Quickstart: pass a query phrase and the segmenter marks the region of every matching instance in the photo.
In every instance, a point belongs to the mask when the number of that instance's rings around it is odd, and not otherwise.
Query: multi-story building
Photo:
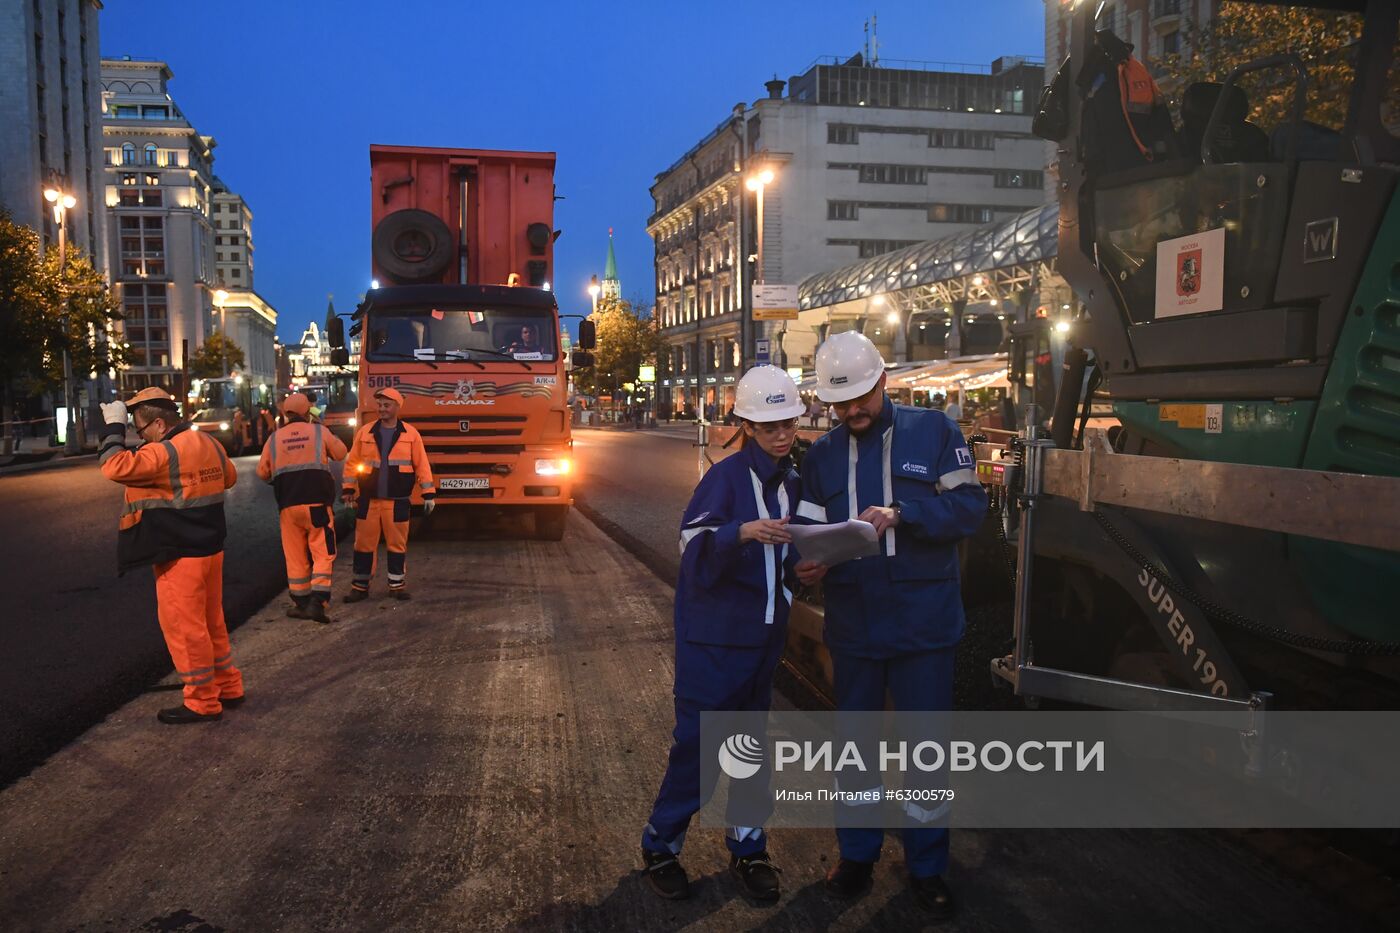
[[[42,191],[55,182],[78,201],[66,214],[67,241],[92,257],[95,268],[105,273],[108,263],[102,168],[102,105],[99,63],[99,0],[36,0],[0,4],[0,59],[6,63],[0,75],[0,200],[16,222],[40,232],[46,245],[57,242],[57,226]]]
[[[122,304],[129,365],[123,377],[128,390],[156,384],[181,393],[187,390],[186,362],[219,327],[226,324],[230,339],[245,350],[245,376],[271,384],[276,379],[275,336],[276,312],[252,287],[251,210],[213,174],[215,138],[200,134],[186,119],[167,90],[173,75],[166,62],[124,58],[102,60],[102,85],[106,108],[104,127],[107,186],[106,202],[112,214],[113,253],[119,258],[114,275]],[[220,310],[216,296],[221,289],[228,293]]]
[[[849,61],[822,60],[789,81],[767,81],[768,96],[751,106],[736,105],[730,116],[657,178],[651,190],[657,208],[647,224],[656,248],[657,310],[667,347],[659,363],[660,407],[675,411],[712,404],[727,411],[737,377],[765,340],[774,364],[808,367],[821,336],[811,327],[780,321],[753,321],[748,306],[753,276],[768,284],[796,284],[809,275],[899,248],[1010,217],[1042,202],[1044,157],[1041,142],[1030,134],[1031,111],[1043,81],[1043,63],[1004,57],[988,68],[911,63],[873,67],[857,56]],[[757,268],[756,195],[744,182],[763,169],[774,174],[763,190],[762,270]]]

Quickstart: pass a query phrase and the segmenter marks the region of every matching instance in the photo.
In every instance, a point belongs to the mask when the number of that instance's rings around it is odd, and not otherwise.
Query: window
[[[143,205],[149,207],[158,206],[162,206],[163,202],[161,190],[156,189],[143,189],[142,194],[142,201]]]
[[[134,173],[123,173],[121,176],[121,185],[126,186],[135,186],[137,182],[137,175]]]
[[[133,230],[139,230],[141,225],[140,217],[127,215],[120,218],[120,229],[124,231]]]
[[[118,119],[133,119],[139,117],[139,108],[134,105],[116,105],[114,108],[114,116]]]
[[[839,124],[828,124],[828,144],[859,144],[859,128],[853,125]]]
[[[156,186],[160,184],[160,176],[157,174],[150,174],[146,174],[144,183],[148,186]]]
[[[121,240],[121,247],[123,254],[139,254],[141,246],[141,240],[137,237],[123,237]]]
[[[927,169],[921,166],[889,165],[861,165],[859,169],[859,180],[863,183],[892,184],[925,184],[927,179]]]
[[[958,204],[933,204],[928,207],[928,222],[965,223],[989,223],[993,218],[993,208],[985,206]]]
[[[144,148],[144,165],[157,165],[157,147],[151,143],[147,143]]]
[[[122,189],[119,193],[119,205],[123,207],[135,207],[140,206],[140,194],[138,190],[134,189]]]
[[[231,269],[231,274],[234,279],[241,279],[241,272],[242,270],[238,268]]]
[[[851,221],[858,220],[858,210],[856,202],[846,201],[828,201],[828,220],[847,220]]]
[[[122,160],[121,164],[126,165],[132,165],[136,164],[135,147],[131,142],[123,143],[121,148],[122,154]]]
[[[994,174],[994,187],[1001,188],[1038,189],[1043,188],[1043,172],[1037,171],[997,170]]]
[[[167,120],[169,117],[169,109],[165,106],[146,106],[142,108],[142,115],[144,119],[151,120]]]
[[[929,132],[929,146],[935,148],[957,148],[991,150],[995,148],[995,134],[987,131],[979,131],[960,129],[936,129]]]
[[[153,276],[161,276],[165,275],[165,265],[163,260],[149,261],[146,262],[146,274]]]
[[[179,153],[175,151],[168,151],[166,154],[166,158],[165,165],[172,167],[177,167],[181,165],[180,160]]]
[[[1161,51],[1163,55],[1175,54],[1180,52],[1180,31],[1176,30],[1162,35],[1161,42]]]

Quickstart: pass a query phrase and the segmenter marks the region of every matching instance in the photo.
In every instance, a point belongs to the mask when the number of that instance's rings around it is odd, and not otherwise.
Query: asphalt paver
[[[0,928],[31,930],[908,930],[926,927],[904,884],[896,840],[891,836],[871,894],[849,906],[828,900],[820,880],[836,856],[834,836],[827,830],[775,831],[770,848],[783,873],[784,898],[770,908],[748,904],[730,882],[720,830],[693,828],[683,857],[697,885],[689,902],[662,902],[647,890],[640,874],[639,835],[664,767],[672,721],[672,591],[593,524],[575,515],[563,542],[535,542],[507,527],[452,534],[446,522],[415,526],[408,563],[412,602],[387,599],[381,578],[367,603],[335,604],[335,623],[286,619],[284,597],[254,615],[234,636],[236,659],[247,677],[249,701],[214,724],[161,726],[153,714],[173,696],[145,695],[125,705],[0,795]],[[1348,924],[1314,896],[1208,833],[955,832],[950,880],[964,903],[956,930],[1237,929],[1310,930]]]

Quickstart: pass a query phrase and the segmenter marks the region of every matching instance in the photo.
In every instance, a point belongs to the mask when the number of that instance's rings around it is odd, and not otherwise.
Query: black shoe
[[[936,920],[948,920],[957,914],[957,904],[950,890],[940,875],[928,877],[911,877],[909,881],[917,902],[930,918]]]
[[[296,619],[308,619],[312,617],[307,608],[294,604],[287,609],[287,616]]]
[[[322,624],[327,624],[332,621],[327,612],[326,605],[318,600],[313,600],[308,607],[306,617],[314,620]]]
[[[221,713],[203,714],[194,711],[182,705],[176,707],[160,710],[157,715],[159,722],[167,724],[187,724],[216,721],[221,718]]]
[[[390,590],[390,595],[395,599],[401,601],[407,601],[411,599],[411,595],[405,588],[401,587],[399,588]]]
[[[355,603],[367,599],[369,591],[351,587],[352,588],[342,600],[346,603]]]
[[[247,699],[246,694],[237,697],[229,698],[220,698],[221,706],[226,709],[236,708],[242,705]]]
[[[762,851],[756,854],[748,856],[731,855],[730,871],[745,894],[755,900],[769,902],[778,900],[780,896],[779,869],[772,864],[766,851]]]
[[[825,881],[825,889],[830,895],[843,900],[849,900],[859,897],[871,887],[874,863],[858,862],[842,858],[836,867],[830,870]]]
[[[676,856],[670,853],[657,853],[643,848],[646,879],[654,892],[663,899],[674,900],[686,899],[689,895],[689,881],[684,869],[680,864]]]

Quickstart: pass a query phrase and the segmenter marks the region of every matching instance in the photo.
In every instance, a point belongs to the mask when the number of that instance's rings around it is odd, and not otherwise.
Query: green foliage
[[[234,341],[225,337],[222,333],[217,332],[210,335],[191,357],[189,363],[189,373],[192,378],[207,379],[225,377],[233,370],[243,368],[245,361],[244,350]],[[225,366],[225,348],[227,352],[227,370]]]
[[[573,371],[573,381],[578,391],[592,395],[610,393],[614,387],[636,382],[640,367],[645,364],[654,364],[661,342],[659,327],[654,315],[646,315],[626,299],[603,298],[598,301],[598,310],[588,318],[594,322],[597,330],[597,348],[594,352],[595,367]]]
[[[23,385],[27,392],[61,388],[64,350],[69,352],[75,379],[123,365],[125,357],[122,345],[107,340],[107,331],[120,317],[117,304],[104,276],[93,267],[90,258],[70,245],[62,269],[56,247],[40,255],[38,233],[13,222],[8,214],[0,209],[0,385]]]
[[[1337,130],[1343,126],[1354,78],[1355,47],[1362,32],[1362,16],[1306,8],[1224,2],[1215,17],[1202,24],[1188,22],[1182,31],[1182,52],[1167,56],[1157,63],[1163,86],[1178,95],[1190,84],[1200,81],[1222,81],[1232,69],[1262,57],[1291,52],[1301,56],[1310,77],[1305,118]],[[1239,83],[1252,104],[1249,119],[1269,131],[1290,119],[1295,84],[1291,70],[1282,68],[1274,68],[1243,76]]]

